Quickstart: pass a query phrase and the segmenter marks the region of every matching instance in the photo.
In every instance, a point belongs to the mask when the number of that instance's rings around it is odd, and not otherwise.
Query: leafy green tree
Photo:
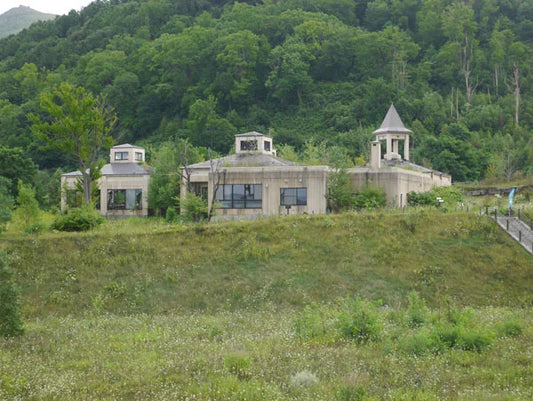
[[[22,335],[24,331],[19,305],[19,295],[17,290],[13,281],[13,273],[9,267],[7,254],[2,250],[0,250],[0,336],[7,337],[13,337]]]
[[[33,124],[32,129],[39,137],[46,142],[48,148],[61,150],[67,155],[75,157],[82,176],[83,195],[85,204],[90,204],[93,182],[97,178],[100,168],[99,153],[101,149],[108,149],[112,146],[113,140],[111,136],[111,132],[117,120],[112,109],[107,106],[104,99],[100,97],[95,97],[83,88],[64,83],[50,92],[41,93],[40,106],[46,114],[46,119],[34,114],[30,114],[29,118]]]
[[[310,64],[313,56],[307,45],[297,38],[289,38],[283,45],[275,47],[271,53],[271,71],[265,85],[271,89],[274,97],[281,100],[286,103],[295,96],[301,104],[303,94],[306,88],[312,83],[312,79],[309,75]]]
[[[233,33],[220,39],[219,42],[223,45],[223,49],[216,57],[219,68],[217,71],[217,84],[223,92],[229,94],[230,104],[236,103],[237,104],[242,101],[252,101],[254,92],[252,90],[256,87],[259,78],[257,73],[261,71],[261,65],[266,65],[266,58],[265,54],[269,49],[268,43],[265,38],[261,38],[248,30],[244,30],[239,32]]]
[[[208,215],[208,203],[207,199],[202,198],[202,196],[191,193],[188,192],[185,197],[181,205],[183,212],[184,217],[189,220],[195,222],[199,222],[207,219]]]
[[[158,214],[165,215],[169,208],[179,209],[180,187],[182,178],[187,181],[186,171],[182,171],[183,166],[201,161],[203,158],[201,152],[185,140],[179,139],[175,141],[170,141],[163,143],[153,151],[153,155],[151,159],[151,163],[154,169],[151,178],[148,194],[148,201],[152,209]]]
[[[34,182],[38,169],[31,159],[28,157],[23,149],[18,147],[12,148],[0,146],[0,176],[1,176],[10,180],[9,191],[9,195],[14,198],[18,195],[18,190],[17,192],[18,179],[30,184],[34,183]]]
[[[27,228],[33,225],[38,225],[39,223],[41,211],[40,211],[38,202],[35,196],[35,189],[28,184],[23,183],[21,180],[18,180],[18,194],[16,200],[16,209],[17,213],[22,219],[24,223],[24,227]]]
[[[329,174],[328,179],[328,183],[326,197],[328,208],[330,210],[337,213],[342,211],[351,209],[354,204],[354,191],[347,173],[346,169],[339,169]]]
[[[191,131],[193,142],[196,146],[202,146],[211,148],[219,152],[227,152],[232,145],[236,129],[228,120],[218,115],[216,110],[217,100],[214,96],[210,95],[206,100],[199,99],[191,106],[188,119],[187,124]]]
[[[14,202],[10,192],[10,188],[11,184],[10,180],[4,177],[0,176],[0,233],[4,231],[6,226],[6,223],[10,221],[12,217],[11,209],[12,209]]]

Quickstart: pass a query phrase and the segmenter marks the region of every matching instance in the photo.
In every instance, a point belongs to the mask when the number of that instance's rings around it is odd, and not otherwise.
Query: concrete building
[[[218,218],[250,217],[293,214],[319,214],[326,213],[326,201],[327,177],[329,169],[327,166],[300,166],[296,163],[278,158],[271,138],[255,131],[234,136],[236,153],[225,157],[188,166],[190,172],[189,180],[195,194],[205,196],[211,203],[215,188],[217,188],[215,199],[220,206],[216,213]],[[187,186],[184,179],[181,188],[182,199],[186,196]]]
[[[220,205],[215,214],[217,218],[254,218],[260,216],[300,214],[322,214],[327,212],[327,203],[326,199],[328,176],[334,172],[329,166],[303,166],[277,157],[273,144],[272,138],[257,132],[250,132],[235,136],[235,154],[210,161],[194,164],[186,167],[183,177],[188,177],[189,187],[195,194],[203,196],[211,203],[213,199]],[[417,192],[426,192],[437,186],[451,186],[451,177],[446,174],[419,166],[409,162],[409,135],[413,132],[405,128],[395,108],[392,104],[380,128],[374,132],[376,140],[371,143],[371,160],[368,167],[347,169],[348,174],[355,191],[369,185],[383,188],[390,205],[400,207],[407,205],[407,194],[412,191]],[[187,191],[187,179],[183,178],[180,197],[185,198]],[[386,142],[386,149],[383,160],[381,154],[381,142]],[[403,158],[399,153],[403,146]]]
[[[182,169],[181,199],[185,198],[188,190],[218,204],[216,218],[230,219],[237,218],[254,218],[261,216],[306,214],[322,214],[327,212],[327,193],[328,177],[335,171],[327,166],[303,166],[277,157],[272,138],[257,132],[249,132],[235,136],[235,154],[212,160],[187,166]],[[392,104],[380,128],[374,132],[376,140],[371,143],[371,159],[368,166],[346,170],[355,191],[367,186],[375,186],[383,188],[390,205],[398,207],[406,205],[408,192],[426,192],[437,186],[451,185],[451,176],[409,162],[409,136],[412,132],[405,128],[395,108]],[[141,147],[125,144],[112,147],[110,153],[110,163],[104,166],[97,184],[100,191],[98,208],[104,217],[147,216],[149,208],[147,197],[151,171],[144,166],[145,150]],[[61,175],[62,193],[61,206],[63,210],[73,203],[81,173],[77,171]],[[385,144],[385,151],[382,159],[382,144]]]
[[[150,169],[144,166],[145,158],[145,148],[125,144],[111,147],[110,154],[110,163],[103,166],[100,177],[97,182],[100,194],[97,206],[103,216],[111,217],[148,216],[148,205],[147,198],[150,179]],[[77,171],[61,175],[61,186],[62,190],[61,203],[61,209],[63,210],[75,203],[77,184],[81,178],[81,172]]]

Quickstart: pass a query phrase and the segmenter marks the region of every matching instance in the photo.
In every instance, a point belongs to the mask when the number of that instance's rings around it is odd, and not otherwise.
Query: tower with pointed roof
[[[373,167],[379,167],[381,156],[381,142],[386,140],[386,154],[382,157],[386,160],[403,160],[399,152],[399,142],[404,140],[403,153],[403,159],[407,161],[409,160],[409,135],[413,132],[405,127],[400,117],[393,104],[392,103],[379,129],[373,132],[376,136],[376,140],[372,144],[372,159],[371,163]]]

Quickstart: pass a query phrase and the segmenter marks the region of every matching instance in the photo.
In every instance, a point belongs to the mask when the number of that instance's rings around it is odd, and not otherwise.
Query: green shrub
[[[346,338],[361,343],[368,341],[374,341],[380,339],[382,330],[382,323],[376,305],[359,297],[347,300],[346,311],[340,313],[337,321],[337,325],[342,335]]]
[[[439,340],[429,333],[425,332],[418,332],[412,335],[404,337],[398,340],[398,348],[401,352],[412,355],[420,356],[434,351],[440,348]]]
[[[165,221],[169,222],[170,223],[175,222],[179,220],[179,214],[173,206],[171,206],[167,208],[165,217]]]
[[[483,332],[482,329],[474,329],[466,330],[460,330],[460,334],[457,343],[458,348],[469,351],[475,351],[480,352],[492,344],[492,337],[491,333],[487,332]]]
[[[185,218],[190,221],[198,222],[207,219],[208,213],[208,202],[200,196],[191,193],[187,193],[187,195],[182,202],[183,213]]]
[[[516,337],[522,334],[523,330],[517,318],[511,318],[499,323],[495,326],[497,337]]]
[[[238,352],[239,353],[231,353],[225,356],[224,361],[224,365],[227,370],[232,374],[236,376],[240,379],[245,379],[249,377],[249,373],[248,371],[250,364],[250,357],[246,354]]]
[[[456,347],[459,342],[460,335],[460,328],[454,325],[444,323],[440,323],[435,329],[434,333],[435,337],[439,340],[442,345],[447,348],[452,348]]]
[[[295,319],[294,324],[296,334],[301,341],[306,341],[325,338],[328,334],[330,328],[325,316],[323,309],[319,307],[316,304],[312,306],[306,306],[298,318]]]
[[[18,292],[16,289],[12,279],[12,272],[9,267],[7,257],[4,251],[0,251],[0,336],[11,337],[22,335],[24,331],[19,309]]]
[[[43,232],[45,228],[45,225],[41,222],[36,222],[38,223],[31,224],[27,226],[24,230],[25,233],[30,234],[39,234]]]
[[[385,191],[379,187],[373,187],[369,186],[364,188],[359,192],[355,195],[354,204],[357,209],[373,209],[385,207],[387,203]]]
[[[363,384],[358,384],[354,385],[343,385],[335,394],[334,401],[363,401],[365,398],[367,393],[366,388]]]
[[[418,292],[414,291],[409,293],[409,305],[407,311],[407,322],[409,327],[413,328],[421,325],[425,323],[429,318],[429,311],[426,305],[424,300],[420,298]]]
[[[439,203],[436,198],[436,196],[431,190],[426,192],[419,193],[415,192],[409,192],[407,195],[407,202],[409,206],[431,206],[438,207]]]
[[[79,208],[71,209],[65,214],[60,216],[53,221],[51,228],[60,231],[87,231],[103,223],[104,219],[94,208],[88,206],[84,206]]]

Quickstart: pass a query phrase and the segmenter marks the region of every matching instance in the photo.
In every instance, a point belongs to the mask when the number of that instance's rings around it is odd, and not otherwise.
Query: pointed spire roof
[[[406,128],[403,124],[400,117],[393,104],[392,103],[379,129],[373,132],[374,134],[391,133],[404,133],[408,134],[413,132]]]

